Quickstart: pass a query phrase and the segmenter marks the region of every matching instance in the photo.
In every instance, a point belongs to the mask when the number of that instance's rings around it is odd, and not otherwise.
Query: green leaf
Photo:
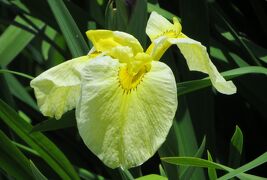
[[[13,25],[10,25],[4,32],[0,37],[0,45],[1,43],[0,50],[0,55],[1,59],[0,60],[0,64],[2,67],[6,67],[24,48],[28,45],[35,36],[35,35],[27,31]],[[28,27],[32,28],[25,20],[18,16],[14,19],[14,22],[19,23]],[[34,18],[29,17],[30,20],[39,28],[40,28],[44,27],[44,23]]]
[[[33,77],[27,74],[15,71],[13,71],[6,69],[0,69],[0,73],[8,73],[20,76],[31,80],[35,77]]]
[[[119,171],[123,180],[134,180],[133,176],[131,174],[127,169],[118,168]]]
[[[243,134],[241,130],[237,125],[234,133],[231,139],[229,155],[228,165],[231,167],[235,168],[239,167],[240,163],[241,155],[242,155],[243,143]]]
[[[256,44],[248,39],[244,38],[242,38],[244,42],[248,47],[248,48],[252,50],[256,57],[260,59],[262,61],[266,63],[267,63],[267,49],[264,48]]]
[[[243,40],[238,34],[238,30],[237,32],[234,27],[231,25],[229,21],[227,21],[226,17],[223,12],[221,8],[219,7],[217,3],[213,1],[214,2],[210,3],[211,15],[213,16],[211,16],[214,20],[214,22],[222,24],[225,27],[227,27],[227,30],[236,41],[241,47],[241,51],[246,55],[253,65],[261,66],[261,64],[259,60],[255,57],[255,55],[246,44]]]
[[[146,35],[145,31],[147,22],[147,0],[136,0],[134,8],[130,17],[126,32],[130,33],[132,35],[137,38],[143,47],[146,47]]]
[[[153,174],[149,174],[151,175],[147,175],[142,177],[137,178],[136,180],[169,180],[167,178],[159,175]]]
[[[75,116],[74,110],[69,112],[65,113],[60,120],[50,119],[43,121],[38,124],[34,126],[31,132],[35,132],[40,131],[42,132],[47,131],[51,131],[65,128],[72,127],[76,125]]]
[[[224,180],[229,179],[236,176],[240,178],[244,178],[249,179],[253,178],[253,180],[262,180],[267,178],[265,178],[243,173],[249,170],[266,162],[267,162],[267,152],[265,153],[254,160],[235,170],[231,168],[221,164],[213,162],[203,159],[191,157],[169,157],[161,158],[161,160],[172,164],[184,166],[191,166],[207,168],[213,168],[230,172],[217,180]]]
[[[155,11],[160,14],[166,18],[170,20],[172,20],[173,17],[177,17],[179,19],[176,15],[162,8],[161,8],[157,5],[155,5],[151,3],[147,3],[147,9],[150,14],[151,12]]]
[[[208,175],[210,180],[216,180],[217,179],[217,175],[216,170],[215,168],[208,168]],[[211,154],[210,155],[209,151],[207,151],[208,160],[212,162],[213,162],[213,160]]]
[[[79,168],[78,171],[79,175],[82,179],[89,180],[104,180],[105,178],[101,176],[97,175],[94,174],[85,169],[81,168]]]
[[[49,140],[46,136],[39,132],[29,133],[31,131],[32,127],[32,126],[20,118],[16,111],[15,111],[4,102],[0,99],[0,117],[15,133],[33,149],[36,150],[47,164],[63,179],[75,179],[73,180],[79,179],[78,175],[77,174],[68,160],[62,152],[58,149],[54,143]]]
[[[24,180],[32,179],[33,177],[31,173],[31,171],[29,161],[16,147],[6,135],[0,130],[0,168],[4,170],[7,174],[16,178],[17,179],[26,179]]]
[[[187,167],[182,171],[181,171],[180,175],[180,179],[183,180],[183,179],[186,180],[191,178],[193,173],[194,173],[195,169],[194,167]],[[204,137],[200,146],[198,150],[194,156],[195,157],[200,157],[198,158],[202,157],[203,153],[205,149],[206,143],[206,137]]]
[[[188,107],[187,99],[183,96],[179,98],[178,107],[174,120],[172,128],[171,128],[166,140],[160,148],[158,152],[159,152],[160,157],[177,156],[194,156],[198,149],[198,145],[192,121],[191,114]],[[179,174],[186,167],[180,167],[174,166],[164,162],[162,162],[164,168],[168,178],[171,179],[179,179]],[[173,54],[168,50],[162,59],[167,59],[166,63],[171,67],[173,67],[173,71],[177,76],[181,71],[177,69],[176,63],[177,61],[173,56]],[[179,75],[175,78],[179,81]]]
[[[208,79],[210,78],[204,78],[204,79],[188,81],[180,83],[177,83],[177,87],[178,95],[182,95],[198,90],[211,86],[211,81]],[[248,67],[243,67],[234,69],[221,73],[224,77],[224,78],[228,80],[231,79],[236,78],[243,75],[250,74],[263,74],[267,75],[267,68],[256,66],[250,66]]]
[[[82,35],[72,17],[70,13],[66,7],[63,1],[61,0],[53,1],[55,0],[49,0],[47,1],[62,32],[68,45],[73,57],[76,57],[84,55],[88,53],[88,48],[86,43]]]
[[[128,12],[125,1],[123,0],[115,0],[116,4],[116,9],[115,14],[116,14],[115,16],[117,25],[116,30],[125,31],[126,31],[126,28],[128,24]]]
[[[265,153],[258,157],[252,161],[234,170],[223,176],[218,179],[219,180],[226,180],[236,176],[242,173],[250,170],[256,167],[261,165],[262,164],[267,162],[267,152],[265,152]],[[264,179],[266,179],[265,177]]]
[[[4,76],[8,83],[9,88],[13,95],[30,106],[31,107],[36,110],[38,110],[36,103],[26,90],[24,86],[11,74],[5,74]]]
[[[165,172],[161,164],[159,164],[159,167],[160,175],[164,177],[167,177]]]
[[[32,154],[36,156],[40,156],[40,154],[34,150],[26,146],[21,144],[14,141],[12,141],[13,144],[20,149],[28,153]]]
[[[34,175],[35,180],[47,180],[47,179],[40,171],[31,160],[30,162],[30,166],[32,171],[33,177]]]
[[[183,32],[190,37],[199,41],[203,44],[207,46],[209,43],[208,44],[209,38],[209,23],[208,8],[207,1],[205,0],[180,0],[179,3],[182,22]]]

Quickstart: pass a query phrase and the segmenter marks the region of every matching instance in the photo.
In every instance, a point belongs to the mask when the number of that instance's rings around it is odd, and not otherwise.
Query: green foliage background
[[[242,179],[264,179],[259,176],[266,177],[267,145],[267,92],[266,70],[267,56],[267,15],[266,10],[267,2],[259,0],[232,1],[228,0],[173,0],[167,1],[147,0],[116,0],[112,1],[98,0],[77,0],[73,1],[53,0],[0,0],[0,143],[0,179],[131,179],[135,178],[146,179],[203,179],[228,179],[235,177]],[[184,33],[206,45],[214,63],[226,79],[233,79],[239,92],[231,97],[219,94],[212,89],[210,82],[203,74],[195,72],[189,72],[184,59],[177,49],[169,49],[162,59],[171,67],[176,77],[179,99],[179,107],[171,130],[166,141],[155,156],[141,166],[128,170],[117,169],[113,170],[106,167],[86,148],[78,134],[73,111],[68,112],[58,122],[54,119],[48,119],[40,114],[29,83],[31,79],[47,69],[69,59],[87,54],[91,46],[85,36],[85,31],[89,29],[108,29],[124,31],[136,36],[145,49],[150,43],[145,33],[145,27],[150,11],[156,11],[170,20],[176,15],[181,21]]]

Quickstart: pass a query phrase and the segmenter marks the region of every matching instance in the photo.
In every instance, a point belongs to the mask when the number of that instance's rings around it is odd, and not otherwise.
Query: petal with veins
[[[171,30],[174,30],[174,25],[171,23],[166,19],[162,16],[155,12],[152,12],[148,20],[146,29],[146,33],[152,41],[154,40],[165,32],[167,32]]]
[[[83,67],[86,62],[88,62],[89,58],[88,56],[84,56],[67,61],[52,68],[44,72],[32,80],[30,84],[34,91],[40,111],[46,116],[53,117],[57,119],[61,118],[62,114],[76,107],[77,102],[80,96],[80,71]]]
[[[236,93],[236,87],[233,83],[232,81],[226,81],[218,71],[217,69],[211,61],[208,54],[205,46],[204,46],[199,42],[189,38],[170,38],[168,41],[172,44],[176,44],[185,58],[187,62],[188,66],[190,70],[199,71],[208,74],[211,80],[214,87],[220,92],[224,94],[232,94]]]
[[[91,151],[95,154],[109,167],[114,168],[119,167],[128,168],[140,165],[152,156],[153,156],[162,143],[164,142],[172,123],[177,107],[177,92],[175,79],[171,70],[168,66],[163,63],[155,61],[151,61],[151,67],[149,71],[145,73],[140,82],[135,88],[127,91],[120,84],[118,75],[120,71],[126,64],[120,62],[107,56],[96,59],[88,63],[82,72],[82,77],[81,96],[79,104],[76,110],[76,115],[79,132],[84,142]]]

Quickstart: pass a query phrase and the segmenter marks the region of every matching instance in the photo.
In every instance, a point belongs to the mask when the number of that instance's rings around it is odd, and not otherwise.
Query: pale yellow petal
[[[131,48],[127,46],[117,46],[113,48],[110,51],[109,55],[117,59],[122,63],[130,63],[130,62],[133,58],[134,56],[133,52]]]
[[[80,72],[85,63],[89,60],[88,56],[85,56],[77,58],[65,62],[54,67],[44,72],[32,80],[30,84],[34,91],[37,101],[40,110],[45,116],[54,117],[58,120],[62,115],[62,114],[76,107],[77,102],[80,95]]]
[[[169,38],[165,36],[162,36],[153,41],[147,50],[146,53],[150,54],[153,60],[157,61],[160,60],[160,59],[168,48],[172,45],[168,40]]]
[[[129,34],[122,32],[118,31],[102,30],[90,30],[86,32],[87,37],[91,40],[93,44],[97,51],[106,52],[108,52],[113,48],[117,46],[127,46],[131,48],[132,48],[134,54],[136,54],[143,51],[143,49],[139,42],[136,38]]]
[[[136,88],[129,91],[124,90],[120,84],[118,75],[121,67],[122,69],[125,65],[109,57],[101,57],[87,64],[82,73],[82,85],[80,102],[76,110],[76,115],[79,132],[84,142],[91,151],[99,157],[108,167],[113,168],[119,167],[128,168],[140,165],[156,153],[158,149],[165,140],[172,123],[177,107],[177,93],[175,80],[172,72],[168,66],[160,62],[152,62],[150,71],[145,74]]]
[[[226,81],[223,77],[218,71],[210,59],[205,46],[204,46],[199,42],[189,38],[172,38],[168,41],[173,44],[177,44],[181,52],[185,58],[187,62],[188,66],[190,70],[198,71],[209,74],[209,76],[211,80],[214,87],[220,92],[224,94],[232,94],[236,93],[236,88],[232,81]]]
[[[152,41],[157,38],[161,35],[162,35],[166,32],[171,31],[169,30],[174,30],[174,25],[171,23],[166,19],[162,16],[155,12],[152,12],[148,20],[146,29],[146,33]]]

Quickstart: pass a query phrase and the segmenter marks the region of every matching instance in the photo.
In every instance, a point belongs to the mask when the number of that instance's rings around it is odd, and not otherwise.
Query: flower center
[[[144,65],[144,66],[140,68],[140,69],[136,74],[130,73],[129,72],[127,66],[124,66],[120,68],[118,76],[120,85],[123,88],[124,92],[128,93],[132,91],[130,90],[136,90],[138,85],[140,84],[146,72],[148,72],[148,68]]]

